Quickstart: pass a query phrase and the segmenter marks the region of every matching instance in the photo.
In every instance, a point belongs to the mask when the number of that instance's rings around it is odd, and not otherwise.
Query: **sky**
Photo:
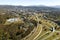
[[[60,5],[60,0],[0,0],[0,5],[16,5],[29,6],[38,5],[42,5],[51,6]]]

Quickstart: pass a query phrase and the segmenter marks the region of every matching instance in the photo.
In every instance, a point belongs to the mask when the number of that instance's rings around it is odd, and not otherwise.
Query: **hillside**
[[[0,5],[0,40],[60,40],[60,9],[56,8],[49,7],[45,6],[18,6],[4,5]]]

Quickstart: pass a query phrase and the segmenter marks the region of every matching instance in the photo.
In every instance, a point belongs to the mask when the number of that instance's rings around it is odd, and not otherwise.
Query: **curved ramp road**
[[[32,34],[31,35],[29,38],[25,39],[22,40],[34,40],[39,36],[42,31],[42,25],[38,24],[37,28],[36,28],[34,33]]]

